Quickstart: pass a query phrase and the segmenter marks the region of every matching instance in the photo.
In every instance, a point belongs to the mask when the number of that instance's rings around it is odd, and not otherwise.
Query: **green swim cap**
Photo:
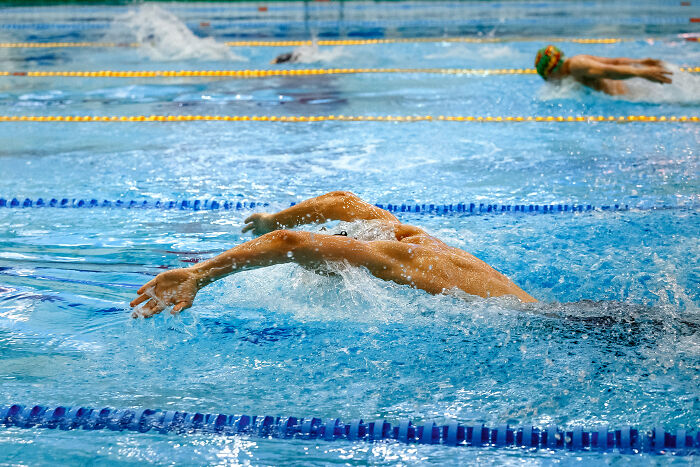
[[[539,75],[546,80],[551,76],[551,74],[559,70],[565,61],[565,57],[562,51],[555,46],[551,45],[541,49],[537,53],[535,60],[535,66]]]

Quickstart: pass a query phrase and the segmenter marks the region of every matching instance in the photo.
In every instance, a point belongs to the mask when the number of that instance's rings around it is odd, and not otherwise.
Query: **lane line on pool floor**
[[[31,115],[0,115],[0,122],[70,122],[74,123],[87,122],[194,122],[208,121],[229,122],[263,122],[286,123],[312,123],[333,121],[356,122],[454,122],[477,123],[527,123],[531,122],[544,123],[628,123],[636,122],[655,123],[700,123],[700,116],[657,116],[653,115],[595,116],[450,116],[440,115],[374,116],[370,115],[360,116],[330,115],[309,116],[203,115],[132,115],[128,116],[48,115],[41,116]]]
[[[397,442],[405,444],[435,444],[455,446],[538,449],[577,451],[614,451],[626,454],[645,452],[657,454],[696,455],[700,452],[700,433],[684,429],[666,430],[661,424],[650,430],[643,430],[628,426],[610,431],[608,424],[598,423],[593,429],[578,425],[566,430],[552,424],[542,429],[528,425],[517,428],[505,423],[496,424],[496,428],[488,428],[483,423],[463,424],[453,421],[441,426],[430,420],[415,424],[409,419],[400,420],[395,426],[383,419],[366,422],[362,419],[356,419],[347,424],[335,417],[317,418],[213,414],[143,408],[121,409],[60,406],[56,407],[11,405],[0,407],[0,426],[26,428],[101,430],[162,433],[207,433],[228,436],[244,435],[272,439],[301,439],[331,442],[340,440],[352,442]]]
[[[616,203],[596,205],[588,203],[552,203],[544,204],[522,203],[503,204],[482,202],[474,203],[461,202],[453,203],[405,203],[378,203],[374,206],[396,213],[433,214],[443,215],[456,214],[474,215],[485,214],[541,214],[599,212],[686,210],[694,210],[700,206],[696,204],[678,205],[649,205],[631,206],[627,204]],[[17,209],[42,209],[46,208],[69,209],[112,209],[146,209],[210,211],[244,211],[269,207],[273,203],[250,201],[235,201],[208,199],[166,200],[99,200],[95,198],[82,199],[78,198],[39,198],[35,199],[16,197],[0,199],[0,208]],[[293,206],[297,203],[275,203],[286,206]]]
[[[306,77],[322,75],[388,74],[425,74],[486,76],[495,75],[537,75],[536,68],[503,68],[483,69],[461,68],[315,68],[313,69],[256,69],[234,70],[113,70],[81,71],[0,71],[0,76],[7,77],[61,77],[84,78],[180,78],[184,77],[207,78],[233,78],[246,79],[276,77]],[[700,73],[700,67],[681,67],[679,71],[690,73]]]

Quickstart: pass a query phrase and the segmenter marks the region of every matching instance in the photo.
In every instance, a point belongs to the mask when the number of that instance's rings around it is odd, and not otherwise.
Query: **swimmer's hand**
[[[255,213],[244,220],[246,224],[242,230],[242,234],[251,231],[255,235],[262,235],[278,229],[279,227],[274,219],[274,215],[265,213]]]
[[[646,79],[653,82],[664,84],[671,84],[672,82],[671,78],[668,76],[672,75],[672,72],[662,67],[658,66],[649,66],[639,70],[638,76]]]
[[[197,276],[191,268],[169,270],[161,273],[137,290],[139,296],[130,303],[131,308],[148,301],[145,305],[138,308],[131,314],[133,318],[143,317],[148,318],[161,312],[169,306],[173,306],[171,313],[176,314],[185,309],[191,307],[196,294],[201,286]]]

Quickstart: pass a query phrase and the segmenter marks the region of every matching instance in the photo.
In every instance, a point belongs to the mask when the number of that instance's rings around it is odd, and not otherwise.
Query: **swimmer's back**
[[[504,275],[494,269],[485,262],[461,249],[451,247],[417,227],[403,224],[395,224],[396,241],[367,241],[366,246],[384,258],[380,269],[370,271],[375,275],[383,279],[415,287],[436,294],[455,288],[460,289],[470,294],[483,297],[507,295],[513,295],[526,302],[536,302],[534,298],[522,290]]]

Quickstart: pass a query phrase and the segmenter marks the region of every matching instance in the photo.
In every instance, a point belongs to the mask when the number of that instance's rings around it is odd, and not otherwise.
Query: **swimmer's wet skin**
[[[619,95],[627,93],[627,87],[620,80],[638,77],[655,83],[668,84],[673,83],[669,76],[673,73],[666,69],[660,60],[648,58],[644,59],[616,58],[610,58],[587,55],[577,55],[567,59],[562,51],[555,46],[550,45],[537,51],[535,59],[535,67],[542,78],[548,81],[557,81],[569,76],[587,87],[613,95]]]
[[[174,314],[192,306],[196,293],[206,285],[230,274],[251,269],[292,262],[311,269],[321,270],[327,262],[343,262],[356,267],[363,267],[378,278],[438,294],[457,288],[469,294],[485,297],[512,295],[524,302],[536,302],[534,298],[521,289],[505,276],[474,256],[460,249],[451,247],[417,227],[401,223],[393,214],[365,202],[352,193],[337,191],[307,200],[274,214],[256,213],[245,219],[244,233],[250,231],[259,237],[237,246],[213,258],[191,267],[163,272],[138,290],[138,297],[129,304],[133,307],[142,305],[132,316],[150,317],[171,306]],[[346,236],[287,230],[300,225],[328,222],[333,220],[350,222],[359,220],[379,222],[393,230],[396,240],[381,240],[365,241]]]

